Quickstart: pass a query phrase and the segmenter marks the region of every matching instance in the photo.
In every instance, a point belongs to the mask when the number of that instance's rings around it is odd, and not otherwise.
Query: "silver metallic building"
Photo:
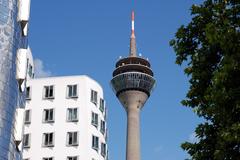
[[[0,160],[10,160],[21,159],[21,154],[19,146],[18,147],[19,142],[17,143],[15,134],[17,132],[15,127],[16,119],[16,112],[17,108],[24,108],[25,103],[24,92],[22,89],[20,92],[20,86],[19,82],[16,78],[16,73],[18,69],[16,65],[17,64],[16,59],[17,53],[19,49],[27,49],[28,44],[27,40],[28,22],[29,14],[30,0],[0,0]],[[25,83],[25,79],[21,82]]]

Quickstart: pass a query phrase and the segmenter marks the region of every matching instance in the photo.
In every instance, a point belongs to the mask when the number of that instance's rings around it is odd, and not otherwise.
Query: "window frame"
[[[66,142],[67,146],[78,146],[79,144],[79,135],[78,131],[74,131],[72,132],[67,132],[67,140],[66,138],[67,141]],[[72,143],[70,144],[69,142],[70,138],[70,134],[72,137]],[[76,138],[76,142],[74,142],[74,139]],[[76,137],[74,137],[75,135]]]
[[[31,134],[27,133],[28,134],[24,134],[23,137],[23,148],[30,148],[31,140],[31,136],[30,138]],[[26,136],[27,138],[27,142],[28,142],[26,146]]]
[[[67,112],[66,119],[67,117],[67,122],[78,122],[79,116],[79,110],[76,106],[75,108],[67,108]],[[71,116],[70,117],[70,113],[71,111],[71,115],[73,114],[74,115],[75,109],[77,113],[76,114],[76,119],[72,119],[73,116]],[[71,119],[69,118],[71,117]]]
[[[32,96],[32,88],[33,87],[30,86],[26,87],[26,93],[25,100],[31,100]],[[29,87],[29,91],[28,89]]]
[[[54,99],[55,97],[55,86],[53,85],[47,85],[43,87],[43,99]],[[52,96],[50,96],[51,90],[52,88]],[[48,93],[47,91],[48,88]]]
[[[79,156],[67,156],[67,160],[78,160]]]
[[[55,138],[53,137],[55,136],[54,132],[46,132],[48,133],[43,133],[43,139],[42,146],[45,147],[54,147]],[[46,136],[50,136],[52,133],[52,143],[48,143],[51,141],[49,140],[48,139],[47,144],[45,144],[46,140],[45,142]],[[50,139],[50,137],[47,138]]]
[[[99,137],[94,135],[92,135],[92,149],[96,150],[98,153],[99,147]],[[97,140],[97,143],[94,141]],[[94,145],[97,144],[96,146]]]
[[[29,62],[28,67],[28,72],[27,70],[29,77],[31,77],[32,79],[33,73],[33,67]]]
[[[92,111],[91,118],[91,124],[97,128],[98,128],[99,122],[99,115],[96,113]]]
[[[104,118],[105,122],[106,121],[108,114],[108,112],[106,111],[108,111],[106,107],[103,114]]]
[[[100,125],[100,131],[104,136],[106,132],[106,122],[103,120],[101,120]],[[104,125],[103,126],[103,124],[104,124]]]
[[[69,98],[78,98],[78,84],[74,84],[70,85],[67,85],[67,96],[66,94],[67,98],[71,99]],[[73,95],[74,92],[74,87],[76,87],[76,95]],[[72,94],[71,92],[72,95],[69,95],[70,91],[70,88],[72,88]]]
[[[43,157],[42,160],[54,160],[54,157]]]
[[[100,98],[100,102],[99,109],[103,114],[105,110],[105,100],[102,98]]]
[[[106,148],[106,143],[101,143],[101,155],[104,157],[106,157],[107,149],[106,150],[107,146]],[[103,148],[104,148],[104,149],[103,150]]]
[[[32,110],[29,109],[25,110],[24,115],[24,124],[30,124],[31,122],[31,111]],[[26,121],[26,119],[27,115],[26,117],[27,114],[28,112],[28,119]]]
[[[54,123],[55,121],[55,109],[53,108],[49,108],[47,109],[43,109],[43,117],[42,122],[45,123]],[[47,113],[46,112],[48,111],[48,117],[51,117],[50,114],[51,116],[51,112],[52,110],[52,119],[49,120],[49,118],[46,120],[46,115]]]
[[[98,98],[98,92],[92,89],[91,90],[91,96],[90,94],[91,98],[90,96],[90,101],[96,105],[97,105],[98,101],[97,102]]]

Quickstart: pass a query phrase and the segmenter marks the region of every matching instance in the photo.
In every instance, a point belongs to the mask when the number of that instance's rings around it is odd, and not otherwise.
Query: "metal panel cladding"
[[[25,102],[24,101],[24,94],[20,93],[19,92],[18,86],[15,75],[16,73],[16,65],[15,61],[16,57],[16,53],[19,48],[27,48],[27,37],[22,36],[22,32],[20,23],[17,19],[18,15],[18,0],[0,0],[0,160],[16,160],[21,159],[21,153],[17,151],[14,141],[14,137],[15,127],[14,128],[15,119],[14,115],[17,106],[23,107]]]

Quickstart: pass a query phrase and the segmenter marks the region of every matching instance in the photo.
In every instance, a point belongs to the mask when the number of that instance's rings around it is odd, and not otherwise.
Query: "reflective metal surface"
[[[137,90],[145,92],[149,97],[154,86],[155,82],[154,78],[151,76],[150,75],[139,72],[126,72],[113,77],[113,80],[112,78],[111,83],[115,92],[117,96],[122,92],[128,90]]]
[[[15,115],[16,106],[24,107],[24,96],[19,93],[18,90],[17,82],[15,78],[16,67],[15,62],[16,56],[16,52],[18,48],[27,48],[27,38],[22,37],[20,25],[17,21],[17,10],[18,12],[17,4],[17,0],[0,0],[0,160],[15,160],[21,159],[21,154],[16,149],[14,141],[14,130],[15,132],[14,124],[15,120],[14,113]]]

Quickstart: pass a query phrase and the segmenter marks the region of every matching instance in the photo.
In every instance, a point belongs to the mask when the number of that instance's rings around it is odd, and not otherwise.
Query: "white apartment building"
[[[103,91],[100,85],[95,81],[87,76],[82,76],[51,77],[29,80],[27,86],[27,96],[24,121],[25,125],[24,129],[23,148],[24,146],[23,155],[23,159],[26,160],[108,160],[107,141],[106,112],[105,102],[103,96]]]

